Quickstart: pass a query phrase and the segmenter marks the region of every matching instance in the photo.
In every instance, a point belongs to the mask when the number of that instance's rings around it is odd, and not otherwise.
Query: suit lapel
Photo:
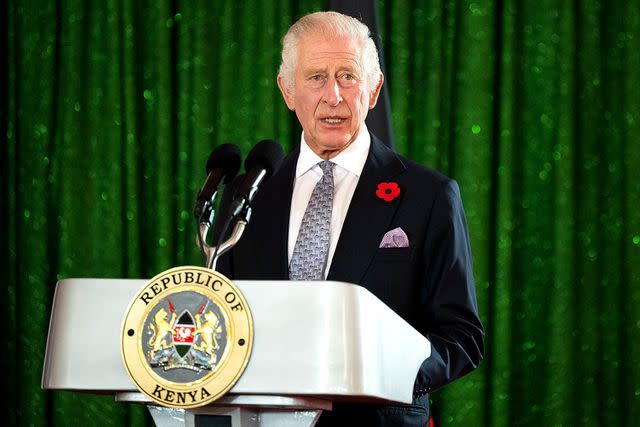
[[[295,169],[299,151],[297,148],[285,158],[280,168],[269,180],[267,190],[258,193],[261,197],[261,203],[255,212],[269,212],[259,224],[259,229],[255,230],[261,237],[256,240],[258,247],[256,253],[261,261],[264,271],[270,271],[278,277],[288,279],[287,251],[288,241],[289,215],[293,186],[295,179]],[[268,247],[270,250],[261,250]]]
[[[349,207],[327,279],[344,281],[354,283],[359,283],[364,275],[378,248],[383,235],[387,231],[403,195],[389,202],[384,201],[376,196],[375,192],[379,183],[392,181],[394,177],[401,173],[405,170],[405,166],[396,154],[382,144],[376,137],[372,135],[371,146],[366,162]]]

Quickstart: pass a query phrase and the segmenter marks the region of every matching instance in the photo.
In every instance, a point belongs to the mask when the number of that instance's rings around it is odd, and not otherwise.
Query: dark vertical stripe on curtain
[[[179,120],[178,110],[179,106],[179,94],[182,89],[178,77],[179,52],[178,49],[178,29],[181,21],[174,19],[178,13],[177,0],[171,0],[169,4],[167,22],[166,26],[170,26],[169,37],[169,50],[170,54],[169,58],[168,67],[170,87],[169,91],[170,99],[169,109],[170,113],[169,119],[171,124],[170,128],[171,142],[170,140],[171,152],[178,154],[172,157],[172,174],[174,178],[171,182],[171,194],[176,195],[181,194],[184,186],[184,178],[181,172],[179,137],[177,124]],[[178,262],[181,245],[179,238],[179,217],[181,209],[177,203],[185,200],[183,198],[174,196],[172,199],[172,212],[170,224],[173,235],[168,244],[173,244],[176,250],[171,251],[171,265],[176,265],[185,264]]]
[[[524,309],[524,279],[522,265],[526,261],[517,241],[518,235],[517,231],[523,228],[522,190],[524,184],[523,167],[514,167],[510,185],[514,228],[511,264],[513,293],[510,299],[512,303],[509,313],[509,318],[513,319],[510,330],[509,344],[521,342],[522,330],[522,322],[516,320],[522,320]],[[514,16],[515,48],[513,53],[514,63],[514,92],[513,102],[510,106],[514,119],[512,157],[514,165],[524,165],[525,139],[524,130],[522,125],[524,112],[519,106],[524,106],[524,88],[522,87],[524,75],[523,65],[520,61],[524,53],[523,41],[524,17],[523,5],[521,1],[517,1],[514,10]],[[528,409],[525,405],[529,403],[524,393],[523,378],[519,374],[523,368],[521,347],[515,346],[510,349],[510,360],[514,361],[510,369],[508,396],[522,396],[522,398],[514,399],[508,407],[508,425],[516,425],[523,415],[528,413]]]
[[[0,50],[2,54],[0,60],[0,69],[5,70],[2,74],[0,86],[0,134],[5,142],[0,152],[0,167],[3,176],[0,193],[0,233],[5,237],[3,242],[0,246],[0,265],[5,273],[5,280],[12,281],[16,279],[14,258],[10,252],[13,241],[12,224],[14,220],[14,213],[10,211],[15,205],[13,200],[14,194],[12,185],[15,181],[14,168],[10,166],[10,162],[16,159],[12,158],[13,146],[15,144],[14,131],[8,124],[13,121],[9,114],[12,110],[10,90],[15,88],[15,75],[13,61],[14,48],[10,45],[15,37],[15,32],[8,18],[12,8],[7,1],[0,4],[0,27],[7,31],[0,31]],[[1,313],[0,320],[5,327],[5,336],[6,342],[4,350],[0,356],[0,361],[7,371],[6,376],[7,384],[16,384],[16,360],[14,355],[16,350],[16,339],[15,320],[12,312],[16,302],[10,296],[10,286],[2,286],[0,295],[4,308]],[[16,394],[12,392],[0,405],[0,407],[10,423],[15,422]]]
[[[640,191],[632,193],[626,189],[635,181],[637,190],[639,157],[633,147],[637,147],[640,135],[636,124],[635,138],[629,128],[628,119],[633,113],[633,107],[626,110],[619,108],[614,116],[620,130],[621,148],[617,155],[621,173],[622,184],[620,188],[621,203],[622,237],[617,245],[621,255],[615,264],[620,272],[619,282],[622,288],[614,306],[621,308],[622,313],[617,327],[620,337],[615,350],[620,356],[621,376],[615,395],[624,396],[638,395],[638,383],[634,381],[634,376],[626,373],[626,366],[638,366],[638,351],[627,344],[637,335],[638,321],[636,319],[636,328],[633,335],[633,325],[629,326],[624,320],[638,318],[638,312],[633,310],[638,308],[640,301],[638,297],[638,273],[633,277],[630,266],[637,265],[639,250],[635,251],[635,262],[632,254],[633,247],[628,240],[629,236],[638,235],[637,216],[635,221],[629,207],[634,205],[633,211],[637,212],[640,200]],[[640,66],[640,53],[630,43],[624,43],[620,50],[620,59],[621,74],[628,76],[636,74]],[[640,27],[640,12],[628,4],[619,10],[623,23],[622,33],[627,37],[631,34],[637,34]],[[620,403],[620,425],[631,425],[640,415],[639,405],[627,399],[622,399]],[[630,107],[635,105],[635,117],[640,117],[637,103],[633,102],[634,97],[628,89],[633,79],[625,79],[620,85],[618,93],[622,100],[621,105]],[[635,180],[629,171],[628,165],[635,165]],[[629,302],[634,300],[635,291],[635,305]],[[635,151],[636,156],[628,156]],[[635,380],[639,381],[637,374]]]
[[[501,183],[498,172],[501,162],[501,131],[500,114],[503,107],[502,100],[502,88],[503,76],[502,69],[504,26],[504,8],[502,0],[496,0],[495,5],[494,30],[492,43],[494,47],[493,67],[494,71],[492,86],[493,99],[492,104],[491,143],[491,188],[489,194],[489,215],[487,251],[489,261],[487,271],[487,280],[490,285],[487,290],[487,300],[484,329],[488,332],[485,336],[485,346],[491,354],[499,351],[495,337],[492,332],[498,323],[496,313],[497,288],[496,284],[498,280],[497,269],[499,228],[498,223],[498,206]],[[495,390],[491,374],[494,370],[494,360],[490,357],[485,359],[484,365],[485,398],[488,402],[492,402]],[[493,425],[493,410],[485,410],[484,415],[484,425],[489,426]]]
[[[581,15],[580,0],[573,0],[572,4],[573,8],[574,24],[573,30],[574,41],[573,64],[575,74],[572,86],[573,104],[571,109],[574,113],[573,122],[573,140],[577,142],[582,141],[582,121],[580,115],[581,96],[580,91],[584,84],[583,74],[579,72],[581,63],[580,58],[584,44],[580,31],[583,27],[584,23]],[[573,177],[573,183],[581,183],[580,172],[583,156],[581,143],[574,143],[573,148],[572,165]],[[576,282],[578,282],[581,267],[577,256],[580,246],[577,232],[573,234],[572,247],[572,263]],[[569,401],[572,414],[583,414],[580,404],[586,397],[582,391],[578,390],[575,397]],[[582,344],[578,333],[571,336],[571,357],[574,361],[579,358],[578,350]],[[581,196],[579,186],[573,193],[573,205],[576,210],[580,209]],[[570,317],[573,325],[578,325],[581,321],[578,310],[572,310]],[[577,306],[581,304],[581,293],[577,285],[573,290],[573,298]],[[571,367],[570,375],[574,378],[580,376],[578,364]],[[580,225],[576,219],[574,230],[579,230]]]
[[[46,241],[48,270],[46,276],[47,283],[55,283],[57,279],[56,267],[60,265],[60,213],[58,201],[60,197],[60,188],[57,184],[60,180],[59,155],[59,145],[60,132],[58,128],[59,124],[59,114],[60,104],[56,101],[60,98],[61,60],[61,30],[60,26],[62,21],[60,1],[55,1],[54,6],[54,18],[52,31],[53,43],[51,86],[51,105],[48,140],[46,151],[49,160],[45,165],[47,185],[46,197],[47,201],[47,232]],[[44,416],[48,423],[52,422],[53,395],[46,393],[45,398]],[[54,288],[46,286],[47,311],[50,311]]]

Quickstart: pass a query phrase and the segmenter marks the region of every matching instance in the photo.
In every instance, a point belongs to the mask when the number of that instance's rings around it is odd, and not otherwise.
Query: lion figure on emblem
[[[170,349],[173,345],[173,328],[176,321],[176,315],[173,311],[170,320],[167,311],[162,307],[154,316],[154,323],[150,324],[152,335],[148,343],[152,348],[149,353],[151,359],[156,361],[159,351],[161,357],[165,350]]]
[[[193,348],[198,351],[206,353],[210,357],[212,365],[216,363],[217,359],[215,352],[219,347],[217,336],[221,333],[222,328],[219,324],[218,317],[212,311],[208,311],[203,315],[198,313],[195,317],[197,329],[193,333],[195,343],[200,336],[199,343],[194,344]]]

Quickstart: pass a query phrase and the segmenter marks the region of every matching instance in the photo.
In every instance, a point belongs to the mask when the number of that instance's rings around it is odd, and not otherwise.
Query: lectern
[[[322,411],[330,411],[334,402],[390,403],[411,403],[415,376],[422,361],[430,355],[430,344],[427,339],[363,287],[342,282],[236,281],[251,309],[254,325],[253,348],[244,373],[226,395],[209,405],[192,409],[164,408],[139,392],[125,370],[120,352],[122,322],[130,301],[145,284],[146,280],[96,279],[67,279],[57,282],[51,315],[42,381],[43,389],[107,393],[113,393],[117,401],[147,404],[157,426],[225,425],[230,426],[313,426]]]

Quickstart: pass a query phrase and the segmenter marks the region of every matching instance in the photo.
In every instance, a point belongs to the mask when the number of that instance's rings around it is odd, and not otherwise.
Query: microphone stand
[[[215,270],[218,259],[225,253],[229,251],[240,239],[250,219],[251,213],[251,206],[246,206],[238,216],[232,232],[229,238],[223,242],[215,246],[210,246],[206,241],[210,226],[213,222],[214,213],[212,207],[208,206],[202,217],[209,219],[201,220],[198,229],[197,243],[205,259],[204,266],[210,269]],[[235,218],[230,218],[229,222],[227,222],[221,231],[219,242],[226,232],[229,224]]]

